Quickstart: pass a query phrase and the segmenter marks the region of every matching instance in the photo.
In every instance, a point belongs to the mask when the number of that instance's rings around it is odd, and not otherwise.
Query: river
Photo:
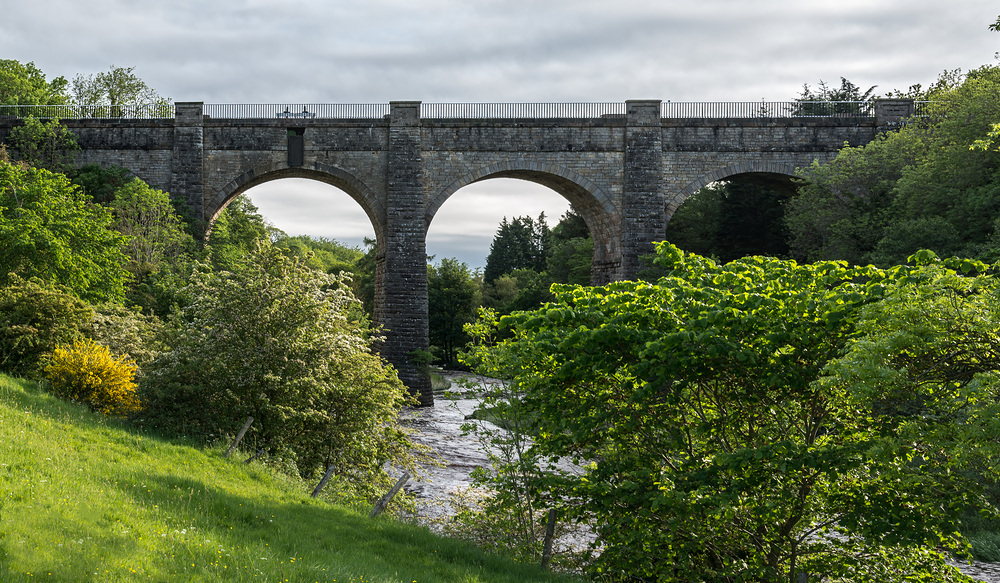
[[[449,399],[436,394],[434,407],[411,410],[406,417],[406,424],[417,431],[414,441],[429,446],[445,464],[439,467],[427,467],[429,479],[409,482],[405,489],[418,497],[418,516],[434,519],[447,512],[447,499],[456,489],[472,487],[470,474],[476,467],[489,465],[489,458],[474,435],[462,435],[461,426],[467,422],[466,418],[479,406],[479,400],[471,396]],[[971,564],[959,564],[959,569],[974,579],[989,583],[1000,583],[1000,563],[989,563],[978,562]],[[445,377],[453,382],[453,389],[457,388],[454,383],[463,374],[447,372]],[[476,421],[494,427],[488,422]]]

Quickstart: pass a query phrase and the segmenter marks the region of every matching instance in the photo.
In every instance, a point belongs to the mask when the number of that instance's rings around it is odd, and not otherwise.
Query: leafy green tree
[[[98,164],[85,164],[69,174],[74,184],[78,185],[94,202],[107,205],[114,200],[115,191],[123,187],[135,177],[129,168],[114,165],[105,167]]]
[[[470,339],[463,329],[464,325],[475,320],[477,310],[481,302],[480,288],[466,264],[453,258],[444,258],[436,265],[428,265],[428,296],[429,338],[431,345],[439,354],[439,360],[446,366],[456,366],[458,353]]]
[[[939,253],[990,258],[998,256],[994,220],[1000,209],[1000,151],[977,147],[989,134],[1000,113],[1000,67],[985,67],[969,72],[956,88],[947,78],[934,89],[936,100],[925,120],[915,120],[885,137],[860,148],[843,148],[834,161],[824,166],[814,165],[801,174],[808,182],[788,208],[788,222],[792,235],[793,256],[801,259],[840,258],[857,263],[873,262],[882,266],[900,262],[922,247]]]
[[[964,368],[980,360],[981,350],[993,351],[998,281],[977,262],[934,263],[932,253],[919,256],[923,264],[881,270],[832,262],[807,265],[752,256],[722,266],[664,243],[658,246],[658,262],[667,275],[656,282],[620,282],[601,288],[555,287],[556,301],[534,312],[520,312],[500,320],[514,335],[507,341],[479,347],[478,359],[503,358],[520,401],[535,418],[530,431],[535,459],[575,460],[579,470],[543,473],[537,466],[534,488],[547,492],[564,519],[592,523],[602,550],[588,570],[607,581],[795,581],[800,573],[831,582],[861,581],[966,580],[945,563],[944,548],[960,552],[966,547],[958,529],[961,509],[984,507],[980,479],[965,471],[996,455],[997,372],[992,360],[981,363],[982,375]],[[912,327],[936,307],[920,298],[936,298],[955,307],[936,322]],[[983,332],[968,345],[962,344],[972,322]],[[938,343],[937,325],[950,339]]]
[[[39,379],[44,365],[43,358],[54,350],[57,345],[71,343],[88,335],[94,315],[92,307],[58,286],[35,279],[23,279],[12,273],[0,289],[0,369],[9,374]]]
[[[352,489],[367,499],[381,495],[390,482],[385,469],[388,463],[410,468],[412,445],[397,420],[401,407],[413,401],[393,370],[370,350],[371,338],[363,323],[348,319],[349,307],[356,303],[342,277],[319,272],[285,256],[267,242],[263,242],[229,271],[212,270],[205,266],[194,273],[189,291],[194,301],[183,310],[169,350],[148,365],[140,389],[147,405],[146,421],[205,438],[235,431],[249,415],[255,417],[250,441],[293,462],[304,477],[332,466],[345,489]]]
[[[518,295],[517,280],[509,274],[505,274],[496,279],[493,283],[487,283],[483,282],[482,289],[482,297],[483,295],[482,307],[491,309],[500,314],[509,314],[512,310],[512,305]]]
[[[350,247],[330,238],[319,238],[304,235],[290,237],[286,236],[278,238],[275,242],[275,246],[285,251],[288,255],[301,258],[310,266],[315,269],[331,274],[345,273],[352,274],[356,263],[361,259],[364,253],[356,247]]]
[[[256,206],[247,197],[238,197],[230,202],[218,216],[212,225],[207,244],[214,265],[219,269],[227,269],[237,264],[263,241],[268,241],[270,232],[268,225]]]
[[[57,77],[48,82],[44,73],[35,66],[33,62],[23,64],[15,60],[5,59],[0,59],[0,105],[59,105],[68,103],[70,99],[67,92],[68,82],[64,77]]]
[[[184,231],[182,221],[176,213],[167,193],[152,188],[138,178],[134,179],[115,191],[114,199],[111,205],[115,218],[113,227],[129,238],[126,248],[128,259],[127,267],[137,282],[150,273],[161,270],[163,263],[173,261],[194,246],[193,238]]]
[[[792,115],[807,116],[852,115],[866,115],[871,113],[870,104],[875,100],[874,91],[876,86],[871,87],[862,93],[861,88],[842,76],[840,87],[831,87],[821,80],[815,91],[807,84],[803,84],[803,91],[796,100],[797,104]]]
[[[0,161],[0,285],[8,284],[13,273],[25,278],[37,277],[43,281],[66,286],[83,299],[90,301],[113,300],[123,300],[127,275],[123,249],[128,241],[127,237],[110,228],[113,220],[111,211],[93,203],[63,175],[36,168],[23,167]]]
[[[163,321],[157,316],[144,314],[136,307],[114,302],[103,302],[92,306],[94,314],[91,326],[87,329],[87,336],[109,348],[112,354],[118,357],[127,357],[139,366],[138,376],[142,374],[142,368],[150,362],[160,352],[165,349],[163,334]]]
[[[124,113],[123,105],[151,105],[169,111],[171,100],[160,96],[133,72],[134,67],[120,67],[112,65],[108,71],[89,75],[77,75],[73,81],[73,92],[75,102],[80,105],[94,105],[107,106],[106,111],[101,111],[100,116],[121,117]]]
[[[44,168],[53,172],[65,173],[73,168],[76,155],[80,148],[74,135],[56,119],[43,122],[33,117],[25,117],[22,125],[12,128],[7,141],[14,150],[17,159],[37,168]]]
[[[562,216],[556,226],[552,228],[551,244],[546,257],[546,271],[553,282],[589,285],[593,256],[593,242],[584,218],[571,206]]]
[[[353,267],[352,288],[356,296],[362,303],[365,312],[371,321],[373,317],[375,294],[375,279],[377,263],[377,252],[376,243],[374,239],[365,238],[363,242],[367,248],[363,256],[356,261]]]
[[[684,250],[728,261],[749,255],[764,255],[782,257],[788,256],[787,230],[784,223],[784,207],[789,195],[763,185],[741,180],[720,181],[701,189],[682,204],[671,218],[667,231],[667,239]]]
[[[547,259],[547,267],[546,272],[553,282],[583,285],[589,285],[593,258],[593,240],[589,237],[578,237],[554,243]]]
[[[552,280],[546,272],[539,272],[535,270],[526,268],[519,268],[510,273],[510,277],[516,282],[517,295],[509,306],[510,311],[523,310],[533,310],[546,302],[550,301],[553,297],[550,291]]]
[[[551,233],[553,244],[579,238],[591,238],[589,229],[583,217],[576,210],[572,205],[560,218],[559,222],[552,228]]]
[[[904,127],[902,131],[885,133],[864,147],[848,147],[841,150],[833,161],[822,165],[816,162],[801,172],[805,180],[799,187],[799,195],[788,201],[785,218],[789,229],[792,256],[803,261],[842,259],[854,264],[864,264],[872,261],[872,257],[885,231],[894,219],[891,204],[896,195],[896,185],[905,167],[913,163],[924,149],[923,140],[914,138],[914,131]]]
[[[546,266],[546,260],[551,244],[551,235],[543,213],[535,220],[528,216],[516,217],[510,221],[504,217],[492,242],[484,271],[484,278],[487,283],[491,283],[503,274],[510,273],[519,268],[527,268],[542,272]]]
[[[517,385],[506,381],[516,375],[519,359],[512,346],[498,347],[497,326],[499,314],[487,308],[479,311],[479,319],[465,328],[473,341],[469,351],[463,352],[460,358],[463,363],[480,375],[479,382],[467,379],[463,384],[466,388],[475,390],[480,399],[480,406],[470,420],[462,426],[463,431],[475,436],[490,462],[489,466],[476,468],[472,475],[474,493],[478,495],[473,504],[466,503],[463,494],[452,495],[448,503],[459,510],[444,525],[446,534],[469,540],[486,549],[500,551],[524,562],[537,562],[544,553],[543,525],[552,500],[538,485],[545,479],[539,467],[542,463],[538,451],[532,449],[529,434],[533,419],[532,412],[522,403]],[[555,533],[557,537],[568,529],[560,528]]]

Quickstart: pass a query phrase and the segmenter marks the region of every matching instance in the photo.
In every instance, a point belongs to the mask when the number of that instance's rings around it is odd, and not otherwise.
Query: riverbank
[[[429,481],[414,482],[406,488],[418,498],[418,514],[428,517],[437,518],[448,512],[447,499],[453,492],[472,486],[471,472],[477,467],[489,464],[489,458],[474,437],[462,435],[461,427],[479,406],[479,401],[473,393],[447,398],[443,395],[436,396],[434,407],[412,410],[407,417],[409,426],[419,431],[416,440],[431,447],[441,458],[444,465],[436,468],[428,467]],[[965,574],[983,583],[1000,583],[1000,563],[954,563]],[[469,374],[452,371],[443,371],[443,375],[457,389],[460,380]],[[488,421],[475,421],[494,427]],[[499,382],[492,379],[485,379],[485,382]]]

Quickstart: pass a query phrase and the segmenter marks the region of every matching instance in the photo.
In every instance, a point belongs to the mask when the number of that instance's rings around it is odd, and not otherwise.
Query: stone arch
[[[229,181],[206,205],[205,215],[211,224],[231,200],[253,187],[274,180],[286,178],[302,178],[314,180],[331,185],[344,191],[362,207],[372,224],[377,240],[382,241],[384,236],[385,216],[386,211],[375,192],[359,179],[351,174],[337,167],[317,162],[312,169],[302,168],[289,168],[286,163],[276,162],[269,164],[260,164],[246,171]]]
[[[714,171],[703,174],[686,185],[672,200],[668,200],[666,204],[667,217],[670,217],[685,200],[702,188],[712,183],[739,175],[746,174],[759,174],[782,175],[795,178],[797,166],[793,163],[772,161],[752,160],[729,165]]]
[[[549,188],[565,198],[576,208],[587,224],[594,242],[592,277],[593,283],[605,283],[613,278],[610,274],[614,273],[621,260],[621,214],[614,197],[593,181],[566,167],[525,160],[507,160],[476,168],[431,194],[426,207],[425,229],[429,227],[436,213],[445,202],[460,189],[471,184],[495,178],[511,178],[529,181]]]

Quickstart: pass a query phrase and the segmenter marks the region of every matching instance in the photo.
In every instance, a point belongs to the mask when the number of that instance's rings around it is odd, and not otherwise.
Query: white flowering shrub
[[[161,354],[148,367],[140,385],[148,423],[160,428],[204,437],[234,433],[249,415],[255,420],[245,442],[294,459],[300,473],[306,477],[335,464],[337,478],[366,486],[374,497],[389,481],[383,469],[387,461],[410,468],[410,441],[397,421],[400,408],[413,400],[393,369],[370,350],[371,332],[364,321],[353,318],[357,304],[344,277],[316,272],[264,243],[231,271],[216,272],[204,265],[196,272],[186,293],[192,299],[172,333],[173,349]]]

